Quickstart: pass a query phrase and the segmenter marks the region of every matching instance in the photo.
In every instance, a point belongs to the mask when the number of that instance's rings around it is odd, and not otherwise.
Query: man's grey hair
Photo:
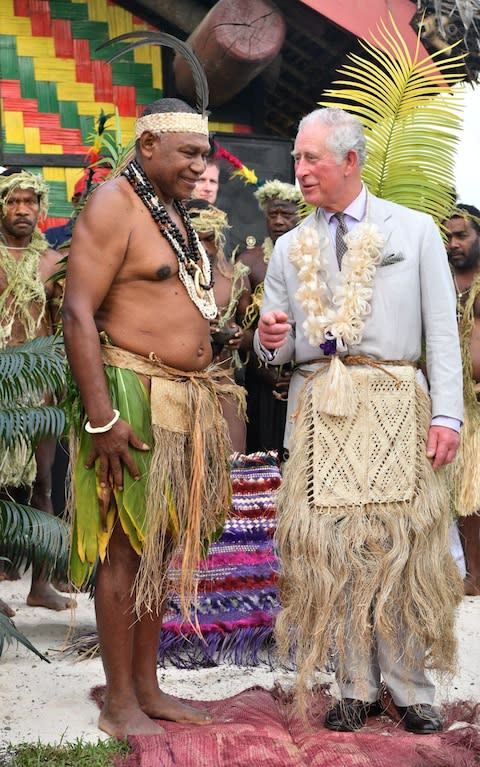
[[[327,148],[334,154],[337,163],[341,162],[349,150],[353,150],[357,153],[359,166],[363,167],[366,157],[366,140],[364,130],[360,121],[353,115],[340,108],[329,107],[317,109],[303,117],[299,124],[298,132],[307,125],[316,124],[324,126],[330,129],[326,141]]]

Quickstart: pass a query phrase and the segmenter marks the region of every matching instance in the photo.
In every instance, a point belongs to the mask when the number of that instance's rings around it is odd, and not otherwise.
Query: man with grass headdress
[[[218,314],[211,326],[212,344],[215,362],[223,363],[227,373],[230,366],[235,377],[240,374],[244,364],[242,352],[246,351],[251,344],[251,334],[247,337],[241,326],[245,312],[251,298],[248,277],[248,267],[237,261],[233,263],[227,260],[224,250],[225,244],[225,234],[229,227],[227,215],[204,198],[188,200],[186,207],[195,230],[210,259],[214,281],[214,295],[218,310]],[[234,396],[225,397],[222,401],[223,412],[228,425],[233,452],[245,453],[245,420],[246,398],[242,387],[243,396],[241,402]]]
[[[277,504],[279,556],[282,563],[280,594],[283,607],[275,626],[281,650],[287,654],[292,643],[298,671],[299,704],[305,704],[305,690],[316,670],[326,667],[333,654],[341,701],[326,714],[325,727],[338,731],[358,730],[382,710],[381,681],[385,684],[408,731],[426,735],[440,731],[443,725],[432,707],[435,688],[425,668],[452,672],[455,658],[454,610],[462,594],[460,574],[449,550],[450,510],[445,468],[456,457],[463,411],[460,353],[455,313],[455,296],[446,253],[438,231],[431,217],[369,194],[360,174],[367,150],[361,121],[341,109],[327,107],[308,114],[300,123],[293,154],[296,174],[305,200],[316,208],[297,228],[279,238],[267,270],[264,302],[255,344],[259,355],[277,365],[295,359],[296,367],[289,390],[286,444],[290,451]],[[418,367],[424,337],[428,385]]]
[[[247,453],[275,449],[282,458],[286,411],[286,402],[291,371],[289,364],[281,368],[271,366],[260,360],[252,350],[247,364],[245,376],[245,385],[248,393],[247,406]],[[299,206],[303,199],[300,190],[292,184],[273,179],[262,184],[254,193],[260,209],[265,217],[267,236],[261,245],[248,248],[238,257],[250,270],[249,276],[252,294],[252,301],[246,312],[244,327],[251,332],[256,328],[263,298],[265,273],[277,239],[295,226],[299,219]]]
[[[480,245],[480,211],[474,206],[466,204],[457,204],[449,219],[444,222],[447,233],[447,252],[452,270],[457,297],[457,308],[463,367],[463,377],[465,416],[459,455],[455,465],[455,510],[458,515],[458,525],[465,555],[466,573],[464,584],[465,595],[480,596],[480,475],[479,471],[480,453]]]
[[[209,149],[207,117],[178,99],[161,99],[146,108],[136,124],[135,158],[129,161],[120,174],[94,189],[75,225],[68,263],[63,313],[65,346],[83,406],[78,425],[79,443],[74,477],[75,509],[70,573],[77,584],[88,579],[96,565],[95,601],[100,648],[107,682],[106,695],[98,726],[112,736],[159,733],[155,718],[202,725],[209,717],[159,690],[156,672],[157,654],[170,560],[175,555],[183,613],[188,621],[195,571],[204,544],[220,529],[230,501],[227,434],[218,395],[236,390],[235,384],[223,382],[224,370],[211,369],[210,322],[217,316],[210,263],[181,201],[189,198],[204,169]]]
[[[52,333],[53,323],[52,310],[57,290],[52,278],[57,269],[58,254],[51,249],[37,226],[39,218],[48,211],[48,187],[40,175],[26,171],[13,169],[4,171],[0,178],[0,348],[7,348]],[[0,483],[3,497],[12,498],[22,503],[29,503],[40,510],[53,514],[51,495],[52,485],[52,469],[55,452],[55,439],[44,439],[38,446],[34,456],[30,455],[30,446],[23,443],[14,447],[1,446]],[[32,580],[26,604],[56,610],[66,610],[76,603],[58,592],[52,586],[43,568],[33,559]],[[8,615],[15,614],[6,604],[0,602],[0,609]],[[8,568],[0,573],[8,574]],[[51,396],[46,394],[45,401]]]

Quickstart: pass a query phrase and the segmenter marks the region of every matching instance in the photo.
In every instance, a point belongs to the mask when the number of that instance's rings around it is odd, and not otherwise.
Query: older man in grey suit
[[[461,583],[448,551],[449,518],[444,467],[456,457],[463,414],[461,362],[455,314],[455,295],[443,242],[431,217],[370,195],[362,182],[361,170],[365,155],[365,137],[359,120],[340,109],[318,109],[301,120],[293,154],[297,177],[305,200],[317,208],[297,228],[279,238],[266,274],[264,303],[255,341],[257,353],[270,363],[281,365],[293,359],[298,367],[290,386],[288,411],[296,426],[286,426],[285,445],[290,451],[279,501],[278,538],[283,565],[281,590],[284,608],[277,623],[280,646],[286,650],[293,637],[299,671],[300,698],[310,676],[334,651],[341,701],[326,714],[326,727],[344,732],[361,728],[369,716],[381,711],[380,688],[382,678],[409,731],[428,735],[443,727],[432,707],[435,689],[424,667],[452,670],[454,654],[454,609],[461,594]],[[427,382],[417,365],[425,341]]]

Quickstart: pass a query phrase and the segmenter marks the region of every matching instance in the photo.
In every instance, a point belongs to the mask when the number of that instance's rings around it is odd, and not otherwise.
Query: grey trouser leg
[[[352,698],[370,702],[378,701],[380,690],[380,685],[382,678],[392,697],[395,704],[402,706],[418,704],[433,704],[435,692],[435,686],[426,674],[424,666],[425,654],[424,650],[418,647],[415,653],[416,661],[413,668],[406,668],[398,651],[377,635],[365,678],[360,679],[355,672],[358,667],[358,659],[355,654],[355,642],[351,640],[348,644],[347,654],[345,665],[346,672],[343,680],[336,675],[342,698]],[[399,631],[399,644],[402,645],[402,633]]]

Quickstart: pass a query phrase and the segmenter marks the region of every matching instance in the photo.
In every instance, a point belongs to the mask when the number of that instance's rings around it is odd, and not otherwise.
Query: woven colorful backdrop
[[[27,157],[23,166],[37,172],[42,172],[50,188],[49,226],[64,223],[71,214],[70,201],[75,183],[82,174],[82,168],[62,166],[62,156],[66,154],[84,157],[88,147],[88,138],[102,109],[107,113],[118,112],[123,145],[133,137],[135,119],[142,107],[162,96],[163,88],[161,52],[158,46],[140,48],[107,65],[106,60],[113,51],[96,51],[97,47],[108,39],[127,32],[154,28],[109,0],[2,0],[0,4],[0,91],[1,139],[4,165],[8,164],[8,154],[59,155],[58,165],[29,165]],[[211,122],[211,129],[226,132],[247,132],[248,126]]]

